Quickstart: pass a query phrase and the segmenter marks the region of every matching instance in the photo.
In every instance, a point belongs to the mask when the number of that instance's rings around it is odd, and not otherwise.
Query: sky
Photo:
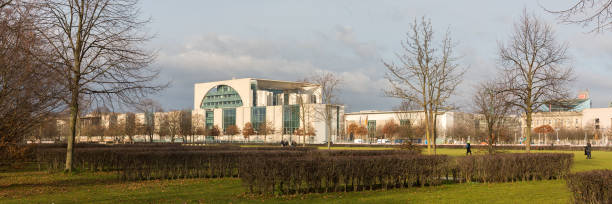
[[[575,80],[570,82],[571,94],[576,95],[579,90],[589,90],[594,107],[608,107],[612,99],[612,31],[597,33],[589,33],[590,28],[559,23],[553,14],[547,13],[543,8],[555,10],[563,9],[571,5],[571,0],[521,0],[507,1],[473,0],[388,1],[384,0],[359,1],[351,0],[276,0],[213,1],[195,0],[144,0],[139,3],[143,18],[152,18],[146,30],[156,37],[144,47],[157,51],[157,58],[153,66],[161,71],[159,82],[171,82],[171,86],[158,94],[149,97],[159,102],[166,110],[193,108],[194,84],[236,78],[256,78],[293,81],[302,79],[317,71],[328,71],[336,73],[343,79],[339,94],[340,100],[346,107],[347,112],[366,110],[390,110],[399,104],[399,100],[383,96],[383,90],[389,85],[384,77],[386,70],[382,62],[397,62],[395,55],[401,51],[401,41],[405,40],[409,25],[417,18],[425,17],[431,19],[436,39],[440,39],[445,31],[449,29],[452,39],[458,43],[454,54],[460,57],[458,63],[466,69],[464,79],[452,100],[461,110],[469,111],[475,85],[482,81],[493,79],[499,69],[498,44],[507,41],[513,29],[513,25],[525,9],[553,27],[559,42],[568,44],[570,60],[566,65],[574,68]]]

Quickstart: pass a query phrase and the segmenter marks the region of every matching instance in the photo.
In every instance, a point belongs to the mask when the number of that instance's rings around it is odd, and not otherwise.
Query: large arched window
[[[229,86],[225,85],[220,85],[215,87],[208,91],[208,92],[204,97],[201,104],[201,109],[222,108],[232,108],[239,107],[243,105],[241,98],[236,90],[235,90]]]

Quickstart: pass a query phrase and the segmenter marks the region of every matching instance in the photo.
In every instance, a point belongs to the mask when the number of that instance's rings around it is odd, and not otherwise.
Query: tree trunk
[[[530,152],[531,134],[531,128],[532,116],[530,111],[529,111],[527,112],[526,113],[526,123],[527,127],[525,131],[526,137],[526,141],[525,139],[526,145],[525,143],[526,151],[529,152]]]
[[[79,75],[77,74],[74,79],[72,83],[73,83],[73,87],[71,100],[70,107],[70,134],[68,135],[67,142],[66,156],[65,171],[68,172],[72,172],[73,166],[72,162],[74,151],[74,142],[76,134],[76,127],[79,110],[78,98],[79,98],[79,91],[78,85],[79,81],[78,79]]]
[[[326,104],[326,113],[327,119],[326,117],[327,134],[326,133],[327,138],[327,142],[328,150],[331,150],[331,118],[332,120],[331,113],[331,108],[329,104]]]

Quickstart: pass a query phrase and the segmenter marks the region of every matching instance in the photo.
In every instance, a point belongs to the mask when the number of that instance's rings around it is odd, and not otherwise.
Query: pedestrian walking
[[[585,148],[585,151],[586,159],[591,159],[591,152],[592,148],[590,142],[588,143],[587,144]]]
[[[466,157],[469,153],[469,155],[472,155],[471,146],[470,142],[467,142],[466,147]]]

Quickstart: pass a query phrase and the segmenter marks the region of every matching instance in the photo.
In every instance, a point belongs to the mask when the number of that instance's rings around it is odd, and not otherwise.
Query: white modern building
[[[412,127],[422,126],[424,122],[425,118],[424,112],[419,110],[409,111],[377,111],[370,110],[366,111],[363,111],[351,113],[346,113],[345,122],[346,128],[353,123],[367,128],[367,140],[373,140],[381,138],[383,133],[381,131],[385,124],[391,122],[400,125],[409,125]],[[465,142],[455,136],[455,127],[462,126],[484,128],[484,121],[476,114],[457,112],[440,112],[437,117],[436,127],[438,135],[436,143],[438,144],[459,143]],[[418,138],[419,142],[425,143],[425,135],[413,135],[414,138]],[[360,139],[356,136],[349,133],[347,135],[347,141],[354,139]],[[467,134],[472,134],[471,132]]]
[[[248,78],[236,79],[195,84],[194,91],[194,101],[193,118],[204,121],[203,125],[207,130],[216,126],[221,130],[220,140],[244,140],[241,134],[227,135],[227,128],[234,126],[241,131],[247,123],[251,123],[256,132],[263,123],[275,130],[273,134],[262,136],[257,134],[248,139],[252,140],[261,140],[267,142],[278,142],[282,140],[291,140],[301,143],[326,143],[328,135],[333,142],[342,132],[344,113],[344,106],[335,104],[322,104],[321,89],[317,84]],[[329,105],[331,110],[329,128],[325,121],[325,107]],[[300,135],[298,129],[303,129],[312,134],[308,136]]]

